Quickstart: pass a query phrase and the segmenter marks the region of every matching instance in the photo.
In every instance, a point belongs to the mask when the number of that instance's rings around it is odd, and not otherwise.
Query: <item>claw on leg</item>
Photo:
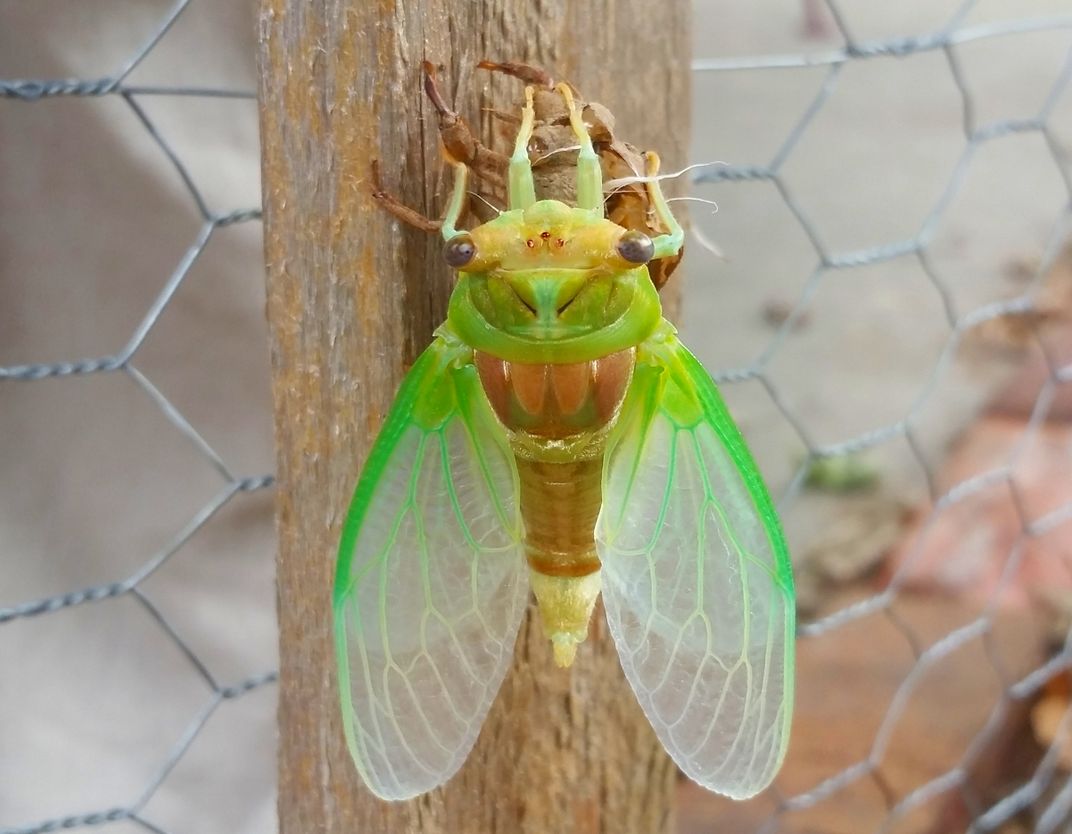
[[[513,114],[502,111],[492,108],[486,108],[482,111],[487,113],[496,120],[515,127],[519,127],[521,123],[521,119]]]
[[[447,104],[438,87],[436,76],[436,66],[431,62],[426,60],[421,63],[424,76],[424,90],[426,95],[439,115],[441,130],[446,125],[451,126],[458,121],[458,116]]]
[[[437,82],[436,67],[431,61],[422,61],[425,93],[436,112],[440,136],[449,157],[470,167],[477,176],[494,187],[503,188],[502,170],[508,165],[505,156],[488,148],[474,136],[466,122],[448,104]]]
[[[384,189],[382,185],[378,160],[371,161],[372,196],[383,209],[399,220],[411,226],[426,232],[438,232],[442,225],[441,221],[429,218],[416,210],[406,205],[394,195]]]
[[[554,86],[553,79],[544,69],[521,63],[513,62],[496,62],[488,60],[483,60],[476,64],[478,68],[501,73],[517,78],[528,84],[540,86],[550,89]]]

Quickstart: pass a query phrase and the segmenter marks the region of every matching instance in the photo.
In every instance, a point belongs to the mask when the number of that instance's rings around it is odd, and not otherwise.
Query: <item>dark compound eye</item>
[[[639,231],[629,230],[622,235],[617,244],[617,252],[624,260],[636,264],[645,264],[652,259],[655,249],[653,241],[646,235]]]
[[[444,249],[444,256],[447,263],[452,267],[457,269],[463,267],[472,261],[476,253],[476,247],[470,235],[464,232],[456,235],[447,242]]]

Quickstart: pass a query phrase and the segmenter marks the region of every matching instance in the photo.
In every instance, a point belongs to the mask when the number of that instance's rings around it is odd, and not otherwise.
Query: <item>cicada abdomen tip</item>
[[[536,597],[545,636],[552,642],[555,664],[564,668],[572,665],[579,643],[584,642],[593,610],[601,589],[601,576],[598,570],[581,577],[563,576],[549,576],[536,570],[530,570],[531,587]]]

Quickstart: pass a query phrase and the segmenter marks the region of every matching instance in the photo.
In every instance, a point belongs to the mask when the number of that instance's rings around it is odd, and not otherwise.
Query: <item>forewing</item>
[[[663,745],[687,776],[707,788],[738,799],[751,796],[770,784],[786,750],[792,707],[795,608],[789,559],[778,519],[756,468],[709,375],[673,335],[665,331],[638,349],[638,363],[620,419],[609,441],[604,476],[603,508],[596,529],[607,618],[627,677]]]
[[[439,339],[422,355],[405,380],[358,483],[344,529],[337,567],[334,612],[343,718],[348,744],[360,774],[374,793],[385,799],[406,799],[442,784],[458,770],[473,744],[509,665],[527,594],[516,471],[505,434],[492,412],[463,346]]]

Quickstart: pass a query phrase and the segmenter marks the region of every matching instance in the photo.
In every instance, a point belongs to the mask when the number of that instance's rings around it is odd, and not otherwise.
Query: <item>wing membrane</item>
[[[735,798],[750,797],[771,782],[785,753],[792,708],[794,605],[790,563],[778,519],[757,470],[710,377],[667,327],[638,349],[638,363],[620,419],[609,440],[604,476],[603,508],[595,531],[602,567],[604,605],[624,671],[659,738],[680,768],[700,785]]]
[[[385,799],[405,799],[436,787],[455,773],[468,754],[509,665],[527,594],[527,574],[521,548],[522,529],[517,496],[517,475],[506,437],[480,388],[469,350],[444,332],[413,366],[369,455],[346,520],[337,565],[334,612],[343,718],[349,749],[362,776],[373,792]]]

